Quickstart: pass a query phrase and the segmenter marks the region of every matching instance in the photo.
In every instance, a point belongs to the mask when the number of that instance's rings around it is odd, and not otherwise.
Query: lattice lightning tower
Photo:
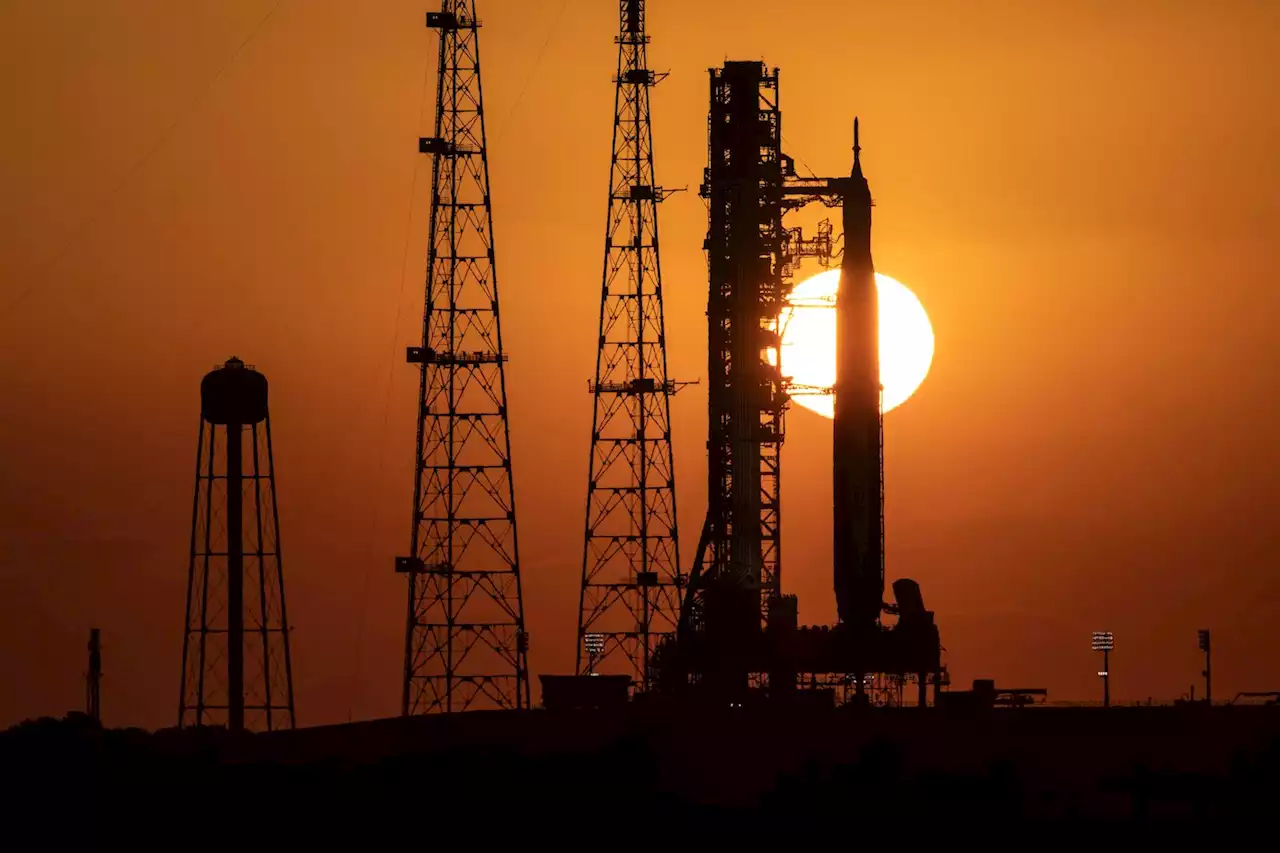
[[[528,707],[527,635],[524,628],[504,370],[487,158],[475,0],[442,0],[440,12],[427,13],[427,26],[440,32],[435,136],[419,140],[419,152],[434,156],[423,344],[408,349],[408,361],[420,366],[421,375],[411,556],[397,559],[397,569],[409,578],[402,714]]]
[[[577,672],[629,673],[640,690],[648,690],[650,663],[656,646],[677,629],[683,580],[679,559],[674,472],[670,424],[670,398],[678,385],[668,378],[656,206],[666,194],[655,185],[649,90],[661,78],[647,68],[644,0],[621,0],[614,124],[596,376],[589,387],[594,405],[578,635]]]

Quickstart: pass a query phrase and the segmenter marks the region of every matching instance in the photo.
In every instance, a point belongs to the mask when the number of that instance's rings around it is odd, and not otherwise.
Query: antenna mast
[[[88,644],[88,670],[86,678],[87,683],[86,714],[96,723],[101,724],[100,703],[101,663],[100,630],[92,627]]]

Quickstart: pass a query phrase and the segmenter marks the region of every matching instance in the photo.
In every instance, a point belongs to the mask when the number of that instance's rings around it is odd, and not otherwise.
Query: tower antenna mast
[[[409,578],[401,714],[529,707],[530,700],[504,369],[506,358],[501,337],[478,34],[474,0],[442,0],[440,11],[427,13],[427,26],[440,32],[435,136],[419,139],[419,151],[434,158],[422,344],[408,349],[407,361],[420,367],[415,486],[409,556],[396,559],[396,570]]]

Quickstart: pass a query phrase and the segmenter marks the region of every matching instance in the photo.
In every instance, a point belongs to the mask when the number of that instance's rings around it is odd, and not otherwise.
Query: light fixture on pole
[[[589,633],[584,635],[583,641],[585,650],[588,656],[588,675],[596,675],[594,668],[597,661],[604,651],[605,641],[604,635],[600,633]]]
[[[1097,673],[1103,679],[1104,697],[1103,701],[1104,707],[1109,707],[1110,703],[1109,684],[1109,652],[1114,649],[1114,640],[1113,633],[1109,631],[1094,631],[1092,635],[1091,647],[1093,651],[1101,651],[1103,655],[1103,669]]]
[[[1210,631],[1207,629],[1202,629],[1198,631],[1199,637],[1199,649],[1205,654],[1205,666],[1202,674],[1205,680],[1205,700],[1207,705],[1212,705],[1211,692],[1211,642]]]

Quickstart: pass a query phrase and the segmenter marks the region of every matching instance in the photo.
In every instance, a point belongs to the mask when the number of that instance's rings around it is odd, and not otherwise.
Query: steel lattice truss
[[[580,674],[599,672],[631,675],[640,690],[648,690],[652,655],[660,642],[677,630],[683,581],[679,558],[674,469],[670,425],[670,398],[678,385],[668,378],[658,234],[657,207],[665,193],[655,185],[649,91],[659,78],[647,68],[643,0],[621,0],[614,125],[596,376],[590,387],[594,405],[576,668]],[[586,649],[588,635],[595,635],[591,650]]]
[[[709,460],[708,509],[690,582],[689,619],[698,621],[702,585],[715,579],[759,596],[762,623],[781,588],[781,514],[780,461],[787,397],[779,364],[780,321],[788,289],[788,236],[782,222],[782,188],[786,172],[781,146],[781,115],[778,103],[778,77],[757,64],[738,62],[710,72],[709,162],[702,193],[709,203],[708,258],[710,278],[709,307]]]
[[[227,519],[229,481],[237,482],[241,497],[242,541],[243,725],[248,730],[292,729],[295,723],[291,662],[278,531],[273,458],[270,437],[270,421],[230,428],[213,425],[201,418],[198,444],[178,726],[230,726],[233,694],[227,673],[230,648],[229,569]],[[227,468],[227,440],[240,442],[241,477],[229,479]]]
[[[501,333],[479,60],[478,29],[474,0],[443,0],[440,12],[427,14],[427,25],[440,31],[435,137],[420,139],[420,151],[434,157],[423,345],[409,349],[408,360],[421,366],[419,424],[411,557],[398,559],[396,568],[410,576],[402,712],[408,714],[488,708],[520,708],[529,706],[527,646],[522,604]]]

